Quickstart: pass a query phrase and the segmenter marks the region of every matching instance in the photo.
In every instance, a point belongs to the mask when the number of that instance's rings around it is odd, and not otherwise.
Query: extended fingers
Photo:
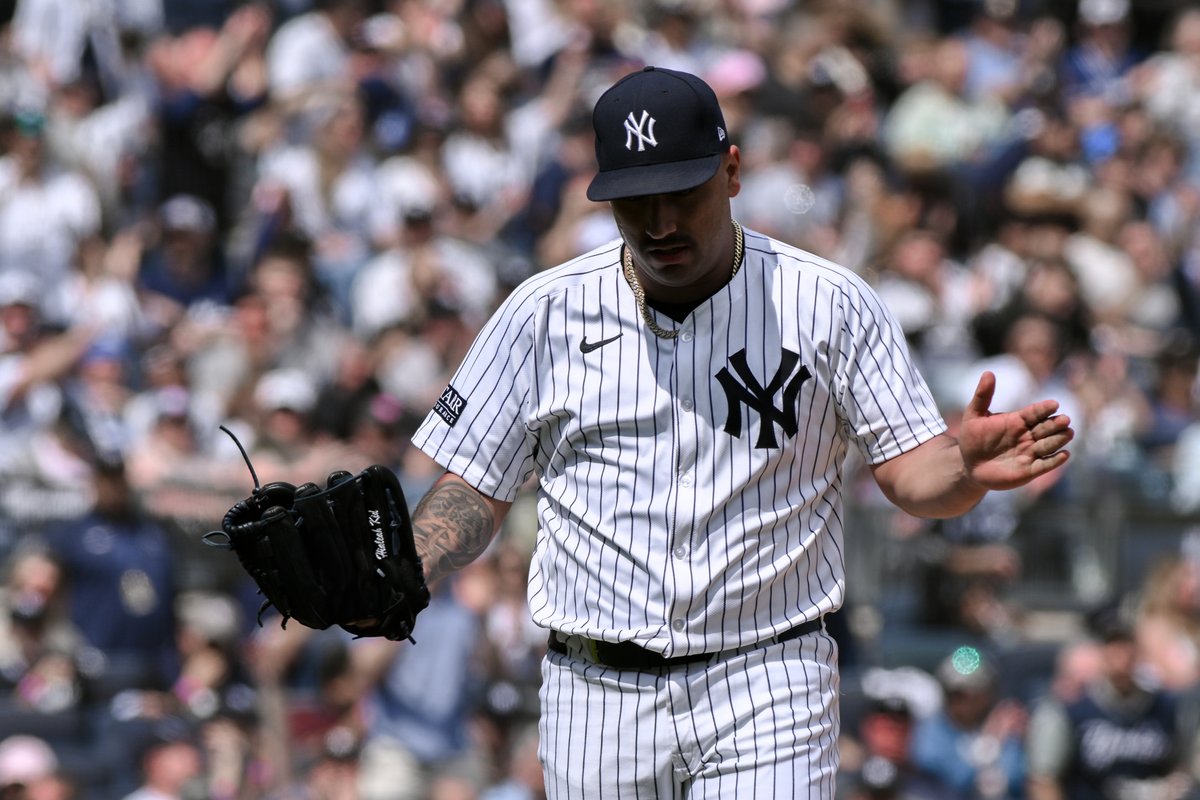
[[[1058,414],[1041,420],[1031,426],[1030,431],[1035,440],[1041,440],[1070,430],[1070,419],[1067,415]]]
[[[1034,455],[1039,458],[1045,458],[1056,453],[1068,444],[1074,437],[1074,431],[1070,426],[1070,419],[1064,415],[1056,415],[1037,424],[1030,430],[1034,443]]]
[[[1044,400],[1032,404],[1020,410],[1018,414],[1025,423],[1027,427],[1032,428],[1045,421],[1053,417],[1059,406],[1058,402],[1054,400]]]
[[[1066,463],[1070,456],[1069,451],[1063,450],[1058,451],[1044,457],[1040,457],[1036,459],[1031,463],[1030,468],[1031,473],[1035,476],[1041,475],[1050,472]]]

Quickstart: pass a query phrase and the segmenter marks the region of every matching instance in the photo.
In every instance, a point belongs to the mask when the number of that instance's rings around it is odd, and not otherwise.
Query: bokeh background
[[[1064,737],[1048,707],[1071,703],[1118,673],[1177,708],[1181,733],[1156,768],[1152,797],[1193,796],[1197,764],[1190,749],[1200,665],[1200,7],[1172,0],[267,0],[2,0],[0,21],[0,797],[405,798],[529,800],[540,797],[535,697],[546,636],[529,623],[523,588],[535,528],[530,495],[522,495],[493,547],[473,566],[438,586],[412,646],[280,625],[229,554],[202,541],[253,483],[223,424],[246,446],[261,480],[303,483],[336,469],[389,464],[416,499],[439,473],[408,441],[488,313],[521,280],[616,236],[608,210],[583,196],[594,169],[589,109],[604,87],[647,63],[701,74],[719,94],[744,171],[734,213],[744,224],[841,263],[868,279],[896,314],[951,426],[984,368],[998,373],[997,409],[1054,396],[1078,432],[1068,467],[1019,491],[991,495],[964,518],[934,524],[894,511],[856,462],[847,485],[848,605],[829,622],[841,645],[844,797],[1022,797],[1056,784],[1042,756]]]

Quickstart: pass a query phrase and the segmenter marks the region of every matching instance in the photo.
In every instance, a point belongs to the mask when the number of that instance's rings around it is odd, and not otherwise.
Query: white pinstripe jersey
[[[415,445],[488,496],[511,501],[530,474],[537,474],[539,531],[531,566],[529,598],[535,622],[563,632],[612,641],[629,640],[670,656],[749,645],[840,607],[844,594],[842,462],[852,441],[871,464],[887,460],[946,430],[926,383],[912,365],[901,329],[870,287],[848,269],[747,229],[744,266],[727,285],[688,315],[676,340],[659,339],[646,327],[620,268],[620,240],[532,277],[514,290],[485,326],[441,399],[414,436]]]

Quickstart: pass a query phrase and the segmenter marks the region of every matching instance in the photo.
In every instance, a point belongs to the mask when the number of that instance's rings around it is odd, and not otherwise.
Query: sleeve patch
[[[433,409],[451,428],[457,423],[466,406],[466,400],[453,386],[448,384],[434,405]]]

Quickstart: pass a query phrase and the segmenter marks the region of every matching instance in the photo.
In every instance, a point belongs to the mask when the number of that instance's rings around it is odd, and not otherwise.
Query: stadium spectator
[[[180,800],[198,791],[204,791],[201,750],[192,726],[176,718],[166,717],[142,726],[135,735],[138,764],[142,782],[132,791],[123,795],[122,800]]]
[[[1151,684],[1173,692],[1184,693],[1200,686],[1200,566],[1189,553],[1161,557],[1147,572],[1141,590],[1134,629],[1144,677]]]
[[[230,230],[243,210],[248,188],[235,172],[247,159],[251,147],[238,147],[267,122],[268,85],[265,49],[271,33],[272,16],[269,4],[254,1],[229,12],[220,25],[197,24],[176,34],[165,34],[150,41],[143,57],[156,85],[155,108],[159,140],[148,168],[156,175],[155,200],[168,201],[175,196],[194,197],[207,204],[213,213],[212,228],[222,235]]]
[[[1028,796],[1034,800],[1068,797],[1133,797],[1148,793],[1163,797],[1184,797],[1195,783],[1196,730],[1178,704],[1178,699],[1163,690],[1143,687],[1137,680],[1138,649],[1133,629],[1117,608],[1106,607],[1095,613],[1090,621],[1093,634],[1102,646],[1102,669],[1077,700],[1063,701],[1048,698],[1036,708],[1029,724],[1028,744],[1029,770]]]
[[[1130,0],[1079,0],[1076,41],[1066,52],[1061,70],[1063,89],[1070,98],[1097,98],[1108,104],[1117,104],[1127,101],[1130,93],[1128,82],[1130,71],[1144,56],[1133,44]],[[1096,129],[1097,138],[1103,135]]]
[[[60,762],[51,745],[41,738],[31,735],[15,734],[0,741],[0,795],[9,800],[72,800],[76,795],[77,786],[63,773]]]
[[[1018,700],[999,696],[997,668],[979,649],[964,645],[946,656],[935,673],[944,693],[944,707],[918,722],[912,738],[911,759],[917,767],[936,777],[954,796],[964,798],[1001,797],[1023,797],[1025,770],[1024,732],[1027,713]]]
[[[168,325],[193,304],[204,302],[227,306],[232,294],[230,283],[217,242],[218,220],[212,204],[194,195],[178,194],[170,197],[159,209],[159,240],[142,255],[138,271],[138,283],[141,291],[162,302],[172,304],[172,308],[157,313]]]
[[[946,39],[934,45],[929,78],[909,88],[896,99],[888,114],[884,135],[886,147],[898,166],[911,173],[922,173],[944,169],[980,158],[986,148],[996,143],[1002,135],[1007,115],[1005,107],[994,97],[969,98],[965,93],[969,62],[969,51],[959,39]]]
[[[82,683],[79,667],[83,640],[66,615],[62,568],[46,551],[28,546],[13,554],[10,560],[10,571],[0,598],[0,683],[8,689],[8,701],[19,707],[51,713],[78,707],[82,699]]]
[[[865,707],[859,714],[857,724],[857,739],[863,751],[855,757],[860,762],[856,774],[848,781],[845,797],[857,800],[886,797],[904,798],[908,800],[945,800],[959,796],[942,783],[940,779],[928,773],[913,763],[910,752],[916,718],[911,702],[901,693],[892,691],[885,693],[868,693]]]
[[[433,586],[430,605],[422,615],[422,626],[438,633],[428,640],[428,646],[411,648],[381,639],[359,641],[354,658],[371,688],[368,704],[368,729],[362,753],[358,786],[359,796],[367,800],[437,797],[439,784],[465,786],[474,794],[489,780],[490,767],[473,738],[470,723],[480,701],[478,656],[481,642],[481,608],[468,585],[482,574],[475,570]]]
[[[47,542],[64,569],[70,617],[87,642],[105,655],[107,669],[123,671],[131,681],[144,681],[149,689],[167,688],[178,674],[180,656],[175,643],[176,566],[173,561],[171,543],[162,525],[142,515],[133,501],[123,462],[95,459],[90,476],[94,506],[81,518],[57,523],[45,533]]]
[[[49,155],[45,138],[46,116],[40,108],[23,108],[12,112],[3,135],[5,140],[4,155],[0,157],[0,195],[6,199],[0,209],[0,272],[23,271],[38,278],[44,287],[52,287],[67,276],[82,241],[100,233],[101,213],[99,199],[93,186],[81,173],[61,168]]]
[[[844,608],[846,674],[898,658],[932,670],[949,636],[980,635],[1001,654],[1033,657],[1043,668],[1005,681],[1031,698],[1047,680],[1060,704],[1079,700],[1106,647],[1078,637],[1082,607],[1109,592],[1142,611],[1140,678],[1194,691],[1187,576],[1157,563],[1182,564],[1180,544],[1200,507],[1200,420],[1194,395],[1200,320],[1200,122],[1195,106],[1200,14],[1188,5],[1121,0],[877,2],[498,0],[450,4],[401,0],[102,0],[0,1],[0,549],[12,579],[49,530],[67,531],[62,590],[90,608],[80,635],[161,631],[162,656],[210,677],[226,669],[279,705],[313,712],[301,759],[270,752],[271,711],[222,708],[201,722],[203,783],[243,796],[353,794],[362,763],[363,698],[386,695],[387,670],[365,684],[350,658],[324,660],[324,643],[347,644],[336,630],[305,637],[273,677],[254,661],[277,617],[254,629],[258,602],[236,562],[201,538],[252,485],[238,449],[217,427],[225,423],[250,450],[263,479],[321,480],[329,469],[385,462],[417,497],[439,472],[408,440],[487,313],[525,277],[613,238],[612,218],[583,195],[595,167],[589,110],[601,89],[648,62],[694,69],[720,92],[734,142],[747,147],[735,217],[847,265],[882,291],[902,318],[949,421],[965,399],[954,378],[964,365],[1006,370],[998,385],[1066,399],[1078,436],[1063,481],[932,529],[878,512],[860,480],[847,481],[847,558],[859,591]],[[537,743],[519,700],[539,677],[537,642],[521,623],[526,524],[538,514],[532,494],[510,516],[511,538],[473,582],[481,674],[472,783],[439,782],[436,791],[538,799]],[[143,780],[116,730],[181,702],[164,678],[108,662],[84,678],[76,709],[101,725],[71,747],[49,742],[77,800],[117,798]],[[169,596],[186,589],[231,598],[245,624],[222,632],[221,657],[171,634]],[[97,449],[123,451],[137,517],[114,521],[97,508]],[[418,647],[395,646],[396,663],[462,651],[462,642],[430,625]],[[97,533],[146,525],[173,555],[156,561],[133,537]],[[254,393],[284,373],[300,391]],[[128,555],[131,571],[124,584],[102,571]],[[314,732],[324,724],[357,732],[327,740]],[[910,613],[926,587],[935,603]],[[936,564],[925,587],[917,561]],[[468,691],[448,676],[447,697]]]
[[[351,69],[352,42],[359,26],[365,19],[367,4],[364,0],[319,0],[310,4],[311,9],[283,22],[272,34],[266,52],[268,81],[272,102],[287,112],[298,111],[312,95],[329,91],[340,92],[353,85]]]
[[[358,94],[331,93],[311,95],[297,117],[306,130],[302,141],[264,153],[258,170],[259,178],[253,192],[259,194],[276,193],[281,208],[283,227],[313,243],[311,257],[315,278],[331,296],[339,314],[345,316],[348,288],[369,254],[370,221],[377,192],[375,162],[364,143],[364,109]]]

